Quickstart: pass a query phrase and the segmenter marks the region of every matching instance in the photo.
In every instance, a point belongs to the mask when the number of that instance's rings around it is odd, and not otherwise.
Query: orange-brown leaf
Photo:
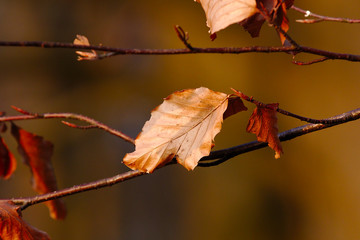
[[[50,240],[49,236],[45,232],[41,231],[30,225],[25,222],[21,217],[21,215],[18,210],[19,207],[15,205],[10,201],[0,200],[0,239],[3,240]]]
[[[289,22],[286,15],[286,10],[292,6],[295,0],[288,0],[284,1],[278,0],[256,0],[256,7],[260,10],[258,12],[248,18],[247,18],[240,22],[240,26],[241,24],[247,32],[248,31],[252,37],[258,37],[262,26],[266,19],[266,14],[269,20],[281,28],[286,33],[289,29]],[[287,46],[285,37],[282,33],[278,32],[282,44]]]
[[[51,161],[51,159],[53,152],[53,144],[42,137],[28,132],[20,128],[13,123],[12,122],[11,131],[12,135],[14,136],[18,143],[18,150],[22,156],[25,162],[30,168],[33,176],[32,181],[33,187],[38,193],[42,194],[55,191],[57,190],[57,186],[55,174]],[[64,203],[60,198],[55,200],[44,202],[48,207],[50,211],[50,216],[55,219],[61,219],[65,218],[66,214],[66,209]]]
[[[244,104],[241,98],[237,96],[234,95],[228,98],[228,105],[226,110],[223,115],[223,118],[224,120],[229,117],[237,113],[242,111],[246,111],[248,110],[246,106]]]
[[[227,108],[228,102],[228,95],[220,92],[216,92],[206,88],[203,87],[195,89],[189,89],[176,92],[167,97],[162,104],[152,111],[150,120],[146,122],[141,132],[135,141],[136,148],[134,152],[126,154],[123,161],[130,168],[150,173],[156,168],[165,164],[170,161],[175,157],[179,163],[189,170],[193,170],[197,165],[200,158],[209,154],[212,147],[215,136],[220,131],[224,113]]]
[[[280,141],[278,137],[277,114],[276,110],[275,110],[278,106],[278,104],[269,104],[266,106],[258,106],[254,111],[249,120],[248,125],[246,130],[251,133],[257,134],[257,140],[263,142],[267,142],[270,147],[275,151],[275,158],[279,158],[283,152]]]
[[[0,177],[5,178],[3,179],[8,179],[16,169],[16,160],[12,153],[9,150],[3,138],[0,137]]]

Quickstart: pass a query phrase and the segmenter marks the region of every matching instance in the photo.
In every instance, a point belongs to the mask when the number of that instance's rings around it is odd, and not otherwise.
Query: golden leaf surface
[[[256,0],[194,0],[197,2],[201,3],[206,15],[207,21],[207,25],[210,29],[210,33],[212,34],[221,30],[227,27],[232,24],[240,22],[253,15],[258,11],[256,5]]]
[[[124,164],[131,168],[150,173],[156,168],[170,162],[175,156],[179,163],[189,170],[193,170],[197,165],[199,160],[204,156],[208,156],[212,148],[214,138],[221,129],[223,119],[223,115],[227,108],[228,102],[228,95],[220,92],[216,92],[204,87],[195,89],[191,89],[175,92],[166,98],[163,103],[153,110],[151,116],[150,120],[146,122],[141,132],[135,141],[135,151],[131,153],[126,154],[123,160]]]

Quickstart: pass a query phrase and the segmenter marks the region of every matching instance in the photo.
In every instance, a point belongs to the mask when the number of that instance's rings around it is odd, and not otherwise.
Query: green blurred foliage
[[[24,212],[25,219],[35,226],[49,233],[53,240],[66,239],[233,239],[271,240],[360,239],[360,231],[357,225],[360,220],[360,174],[359,122],[353,122],[299,138],[283,144],[285,153],[280,160],[274,160],[272,149],[265,149],[239,156],[217,167],[187,171],[180,166],[173,166],[110,188],[85,193],[65,198],[69,213],[66,221],[54,221],[49,218],[45,206],[39,205],[30,208]],[[16,114],[9,106],[13,105],[35,112],[75,112],[95,118],[134,137],[138,134],[153,108],[162,102],[162,98],[177,90],[203,86],[216,90],[230,93],[230,86],[264,102],[279,102],[281,107],[295,113],[315,118],[329,117],[358,107],[360,83],[358,76],[360,71],[359,63],[333,61],[302,67],[291,64],[291,56],[286,54],[196,55],[170,56],[121,56],[94,62],[77,62],[74,51],[62,49],[2,48],[0,50],[0,109],[10,115]],[[264,25],[259,38],[253,39],[237,25],[220,32],[214,42],[210,41],[203,11],[197,2],[180,0],[166,1],[162,0],[46,1],[5,1],[0,2],[0,40],[16,41],[37,40],[71,42],[78,33],[87,36],[91,43],[124,48],[183,48],[173,29],[173,25],[180,24],[190,35],[190,44],[201,47],[265,45],[269,46],[280,45],[274,29]],[[99,130],[82,131],[68,128],[55,119],[18,122],[24,128],[43,136],[55,144],[54,164],[60,188],[104,178],[128,170],[120,163],[124,154],[133,150],[132,146]],[[301,44],[334,51],[358,53],[359,25],[324,23],[309,25],[295,23],[295,19],[304,17],[290,10],[290,35]],[[228,147],[254,140],[255,136],[245,132],[246,122],[253,108],[249,104],[250,111],[235,116],[225,122],[222,133],[216,137],[216,149]],[[326,15],[355,18],[359,16],[360,2],[352,0],[340,5],[338,1],[315,1],[303,0],[297,6]],[[29,170],[20,163],[18,169],[9,181],[1,182],[0,198],[7,198],[34,195],[29,183]],[[279,116],[280,131],[304,124],[296,120]],[[5,135],[12,149],[17,148],[12,139]],[[299,56],[299,60],[313,58],[308,56]]]

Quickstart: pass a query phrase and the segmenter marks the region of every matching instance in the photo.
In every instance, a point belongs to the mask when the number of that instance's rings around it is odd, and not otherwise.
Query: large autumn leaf
[[[21,217],[20,213],[18,210],[19,207],[15,205],[10,201],[6,201],[2,200],[0,203],[0,239],[3,240],[50,240],[49,236],[46,233],[35,228],[26,223]]]
[[[229,95],[219,92],[213,91],[207,88],[202,87],[195,89],[189,89],[176,92],[167,97],[162,104],[153,110],[151,116],[150,120],[146,122],[141,132],[135,141],[136,148],[134,152],[126,154],[123,161],[130,168],[150,173],[156,168],[165,164],[170,161],[175,157],[179,163],[189,170],[193,170],[197,165],[199,160],[204,156],[209,155],[216,135],[220,131],[224,113],[227,108]],[[239,111],[246,110],[246,107],[242,104],[243,108],[240,106],[239,101],[232,101],[232,108],[225,116],[229,116]]]
[[[207,25],[210,29],[210,33],[213,34],[227,27],[232,24],[240,22],[258,12],[258,10],[256,7],[256,0],[194,0],[197,2],[201,3],[206,15],[207,21]]]
[[[51,158],[53,153],[53,144],[42,137],[28,132],[20,128],[12,122],[11,128],[11,132],[13,136],[14,136],[18,143],[18,150],[22,156],[26,164],[30,167],[33,177],[32,181],[34,189],[41,194],[52,192],[57,190],[57,186],[56,179],[53,167],[51,162]],[[45,202],[48,207],[50,211],[50,216],[55,219],[61,219],[65,218],[66,214],[66,209],[62,199],[57,199],[49,201]]]
[[[233,24],[238,23],[244,27],[244,29],[250,33],[252,37],[257,37],[263,24],[267,20],[271,24],[275,24],[280,27],[281,27],[284,32],[287,32],[289,28],[286,14],[287,10],[293,4],[294,0],[197,0],[195,1],[200,2],[205,12],[207,20],[207,25],[210,29],[211,36],[212,40],[216,37],[215,33]],[[285,45],[285,36],[279,32],[282,44]]]
[[[12,153],[9,150],[3,138],[1,136],[0,138],[0,177],[5,178],[3,179],[8,179],[12,174],[16,168],[16,160]]]
[[[278,107],[278,103],[268,104],[265,106],[257,106],[254,111],[249,120],[248,125],[246,130],[257,135],[257,140],[263,142],[267,142],[270,147],[275,151],[275,158],[280,158],[280,156],[283,152],[282,147],[280,141],[278,137],[277,114],[276,110],[274,110]]]

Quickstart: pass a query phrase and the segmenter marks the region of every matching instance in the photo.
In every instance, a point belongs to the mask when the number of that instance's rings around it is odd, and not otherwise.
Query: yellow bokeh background
[[[273,151],[268,148],[244,154],[214,168],[197,168],[190,173],[180,166],[169,166],[150,175],[141,177],[107,188],[67,197],[68,217],[64,222],[50,219],[45,205],[36,205],[23,212],[24,218],[33,225],[49,233],[52,239],[190,239],[313,240],[360,239],[360,174],[359,122],[355,121],[283,143],[285,153],[279,160],[275,160]],[[360,63],[333,60],[308,66],[297,66],[291,63],[292,56],[281,53],[255,53],[235,55],[209,54],[166,56],[119,56],[99,61],[77,62],[75,51],[65,49],[18,48],[0,47],[0,110],[10,115],[17,113],[9,107],[14,105],[33,112],[74,112],[94,118],[133,137],[140,132],[152,109],[161,103],[163,98],[177,90],[202,86],[228,93],[235,88],[266,103],[279,102],[282,109],[313,118],[327,118],[359,107]],[[265,23],[258,39],[253,39],[237,24],[218,33],[218,39],[210,41],[204,13],[200,5],[190,0],[165,0],[43,1],[30,1],[20,0],[0,2],[0,41],[27,41],[34,40],[72,42],[77,33],[87,36],[91,43],[124,48],[183,48],[172,27],[178,24],[189,32],[191,45],[199,47],[279,46],[279,40],[274,30]],[[129,170],[120,162],[126,153],[133,151],[133,147],[119,139],[99,130],[83,131],[66,127],[57,120],[36,120],[17,122],[21,127],[45,137],[56,145],[53,162],[58,180],[59,189],[111,176]],[[303,15],[289,10],[290,34],[300,44],[325,50],[359,54],[360,25],[323,22],[305,25],[294,22]],[[250,111],[236,115],[225,121],[222,132],[216,137],[216,150],[256,140],[254,136],[244,131],[253,107],[247,103]],[[336,1],[304,1],[294,2],[299,7],[324,15],[354,18],[360,18],[360,1],[348,0],[343,5]],[[0,182],[0,198],[24,197],[36,194],[31,188],[29,170],[20,162],[20,157],[17,153],[18,168],[10,180]],[[300,121],[279,116],[280,132],[304,124]],[[17,145],[7,133],[4,138],[15,153]],[[298,55],[297,60],[311,60],[314,56]]]

